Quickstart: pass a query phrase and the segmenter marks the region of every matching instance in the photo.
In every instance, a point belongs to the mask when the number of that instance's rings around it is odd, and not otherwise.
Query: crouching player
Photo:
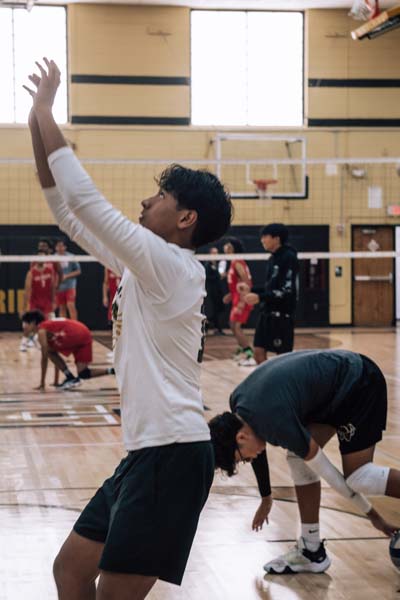
[[[259,529],[267,518],[272,505],[265,442],[288,449],[287,458],[294,483],[301,521],[301,536],[295,548],[266,564],[263,568],[269,573],[324,572],[331,564],[319,534],[320,478],[324,479],[330,486],[353,503],[356,508],[367,516],[373,526],[390,537],[399,528],[386,522],[372,506],[365,496],[384,495],[400,498],[400,471],[387,466],[376,465],[373,461],[375,446],[382,438],[382,433],[386,426],[387,396],[385,379],[377,365],[367,357],[353,352],[341,350],[315,351],[311,350],[287,354],[262,364],[233,391],[230,400],[231,413],[226,412],[214,418],[209,423],[217,466],[231,475],[235,473],[237,461],[251,461],[263,499],[253,522],[253,529]],[[323,447],[335,433],[338,439],[342,462],[343,473],[339,472],[324,453]]]
[[[71,319],[61,318],[46,321],[41,311],[35,310],[23,313],[22,324],[24,335],[28,336],[37,333],[41,351],[41,373],[40,384],[37,389],[44,391],[47,368],[49,359],[59,369],[64,373],[65,379],[58,387],[63,390],[79,386],[82,380],[107,375],[114,374],[114,368],[92,369],[88,366],[92,361],[92,338],[90,330],[82,323]],[[70,371],[60,353],[65,356],[74,355],[77,371],[77,377]]]

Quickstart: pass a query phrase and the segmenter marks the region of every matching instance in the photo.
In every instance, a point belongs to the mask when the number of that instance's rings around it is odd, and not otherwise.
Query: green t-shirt
[[[306,428],[308,423],[320,423],[331,424],[336,422],[335,416],[339,415],[342,405],[361,376],[363,365],[360,355],[349,351],[341,350],[311,350],[289,353],[265,362],[246,378],[233,392],[230,399],[231,410],[238,413],[260,438],[271,444],[285,448],[304,458],[309,450],[310,434]]]

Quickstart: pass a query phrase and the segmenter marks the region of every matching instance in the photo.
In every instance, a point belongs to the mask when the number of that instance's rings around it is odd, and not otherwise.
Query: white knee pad
[[[304,460],[292,452],[288,451],[287,454],[287,460],[291,473],[294,484],[299,486],[306,485],[320,481],[319,476],[311,469],[307,465]]]
[[[353,491],[365,494],[371,496],[375,496],[385,495],[390,468],[376,465],[371,462],[369,462],[359,468],[350,475],[346,480],[346,482]]]

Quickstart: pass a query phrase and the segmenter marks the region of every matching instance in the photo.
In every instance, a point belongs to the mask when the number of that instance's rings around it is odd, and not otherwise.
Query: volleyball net
[[[240,152],[236,137],[215,141],[215,152],[210,160],[81,160],[102,193],[129,218],[136,221],[141,211],[141,200],[154,194],[157,188],[156,179],[173,161],[195,169],[207,169],[219,175],[232,195],[235,211],[234,222],[229,234],[237,237],[243,242],[245,250],[243,257],[248,262],[256,284],[263,284],[268,257],[261,246],[259,234],[260,227],[270,222],[283,222],[289,228],[289,242],[298,249],[300,263],[298,324],[305,325],[354,324],[354,308],[359,286],[366,304],[371,304],[384,295],[391,298],[393,319],[386,318],[386,323],[394,322],[400,313],[395,304],[400,297],[400,290],[396,291],[400,265],[400,157],[319,158],[311,159],[306,156],[303,141],[297,138],[277,141],[279,148],[271,149],[271,139],[255,152],[256,141],[242,139]],[[25,276],[29,263],[47,259],[36,256],[39,238],[49,238],[54,241],[65,237],[55,224],[41,192],[33,160],[0,159],[0,329],[17,327]],[[69,257],[51,257],[55,261],[80,260],[83,275],[78,279],[78,303],[82,303],[81,316],[95,329],[106,325],[101,302],[101,287],[104,268],[92,257],[86,256],[80,248],[68,242]],[[225,260],[222,241],[215,243],[219,254],[212,259],[219,261]],[[203,262],[209,260],[209,247],[199,249],[198,258]],[[259,182],[268,181],[266,194]]]

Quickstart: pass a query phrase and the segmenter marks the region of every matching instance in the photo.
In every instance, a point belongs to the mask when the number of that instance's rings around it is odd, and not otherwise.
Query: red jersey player
[[[112,270],[106,268],[104,269],[103,290],[103,306],[108,309],[107,317],[109,324],[112,324],[112,309],[113,301],[120,283],[121,278],[115,274]],[[114,357],[114,351],[112,350],[107,353],[107,360],[113,363]]]
[[[253,307],[244,301],[244,295],[238,292],[237,287],[239,283],[245,283],[251,287],[252,283],[251,273],[246,262],[241,259],[231,261],[227,277],[229,292],[224,298],[224,302],[227,304],[231,302],[232,306],[230,314],[230,327],[239,345],[234,357],[238,362],[240,366],[254,366],[256,363],[254,357],[253,351],[241,327],[247,322]],[[224,245],[224,253],[227,254],[243,253],[243,245],[237,238],[229,237]]]
[[[55,294],[57,275],[53,264],[49,262],[33,262],[26,276],[25,282],[24,311],[40,310],[44,314],[46,318],[51,318],[53,312],[55,308]],[[39,251],[37,255],[46,255],[45,251]]]
[[[103,290],[103,304],[105,308],[108,308],[108,312],[107,317],[109,322],[113,321],[112,320],[112,303],[121,280],[121,278],[113,273],[110,269],[106,268],[104,269]]]
[[[62,390],[72,388],[81,384],[81,380],[115,373],[113,368],[99,369],[91,369],[87,366],[92,362],[92,338],[90,330],[82,323],[71,319],[61,318],[50,320],[46,320],[40,311],[35,310],[26,312],[22,317],[23,334],[30,335],[37,333],[42,355],[41,364],[41,377],[40,384],[37,389],[44,390],[48,362],[49,358],[65,375],[65,381],[59,386]],[[77,371],[77,378],[73,375],[60,354],[65,356],[74,355]]]
[[[33,262],[25,278],[24,295],[24,312],[31,310],[39,310],[44,314],[46,318],[50,318],[54,316],[55,304],[55,293],[58,278],[56,270],[53,263],[48,262]],[[20,346],[20,351],[25,352],[30,347],[35,347],[35,343],[34,336],[27,337],[23,335]],[[47,255],[47,251],[39,249],[37,254],[43,256]]]

